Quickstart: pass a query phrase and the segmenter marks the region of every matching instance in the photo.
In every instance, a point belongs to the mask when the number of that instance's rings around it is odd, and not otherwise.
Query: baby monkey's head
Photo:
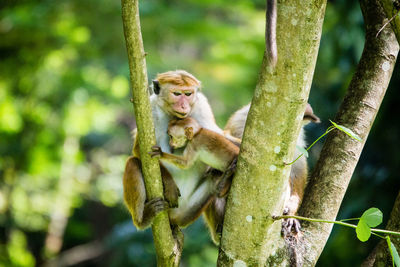
[[[170,139],[169,143],[171,147],[171,148],[175,149],[180,148],[186,146],[188,141],[192,140],[194,135],[198,132],[201,128],[197,121],[190,117],[186,117],[188,118],[172,120],[169,122],[168,131],[168,135]]]

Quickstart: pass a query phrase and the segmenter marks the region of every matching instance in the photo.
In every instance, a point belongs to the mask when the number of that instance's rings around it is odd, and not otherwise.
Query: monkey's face
[[[185,136],[185,131],[183,127],[175,126],[173,126],[168,129],[168,134],[170,139],[169,142],[170,147],[174,149],[185,147],[188,141],[188,139],[186,135]]]
[[[170,85],[166,86],[164,92],[167,94],[163,96],[165,104],[164,105],[164,110],[171,115],[178,118],[186,118],[191,113],[193,105],[195,101],[196,97],[196,88],[192,87],[180,86],[170,84]]]

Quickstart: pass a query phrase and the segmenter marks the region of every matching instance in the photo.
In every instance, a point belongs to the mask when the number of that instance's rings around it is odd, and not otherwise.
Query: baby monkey
[[[237,157],[239,153],[239,147],[221,135],[213,131],[201,127],[195,119],[188,117],[183,119],[171,120],[168,127],[169,144],[172,149],[184,148],[183,152],[181,156],[163,152],[159,146],[152,146],[153,151],[149,153],[152,157],[159,155],[161,161],[169,163],[179,168],[183,169],[190,168],[198,160],[213,168],[225,173],[217,183],[217,188],[214,188],[214,192],[209,192],[210,194],[217,193],[218,197],[224,196],[228,191],[230,184],[225,180],[231,177],[235,167]]]

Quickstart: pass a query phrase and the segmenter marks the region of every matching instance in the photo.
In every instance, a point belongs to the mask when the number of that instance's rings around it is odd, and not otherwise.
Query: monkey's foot
[[[161,147],[160,147],[156,145],[154,146],[152,146],[152,151],[147,153],[152,157],[159,156],[163,155],[162,154],[162,152]]]
[[[292,218],[289,218],[282,221],[282,232],[285,237],[291,235],[298,236],[296,235],[301,235],[301,226],[300,222],[296,219]]]
[[[168,204],[163,198],[159,197],[149,200],[146,204],[145,202],[145,210],[148,214],[145,216],[154,217],[160,212],[168,209],[169,205]]]

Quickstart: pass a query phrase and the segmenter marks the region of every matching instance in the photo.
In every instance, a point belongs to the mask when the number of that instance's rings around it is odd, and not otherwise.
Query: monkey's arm
[[[224,133],[224,137],[226,138],[234,144],[239,147],[240,147],[241,143],[241,139],[235,137],[231,135],[230,131],[226,131],[225,129]]]
[[[185,169],[189,168],[194,164],[195,160],[193,156],[191,156],[192,152],[189,152],[189,144],[185,149],[184,154],[181,156],[163,152],[159,146],[153,146],[152,148],[152,152],[148,152],[152,157],[160,155],[160,160],[170,163],[176,166],[181,169]]]

